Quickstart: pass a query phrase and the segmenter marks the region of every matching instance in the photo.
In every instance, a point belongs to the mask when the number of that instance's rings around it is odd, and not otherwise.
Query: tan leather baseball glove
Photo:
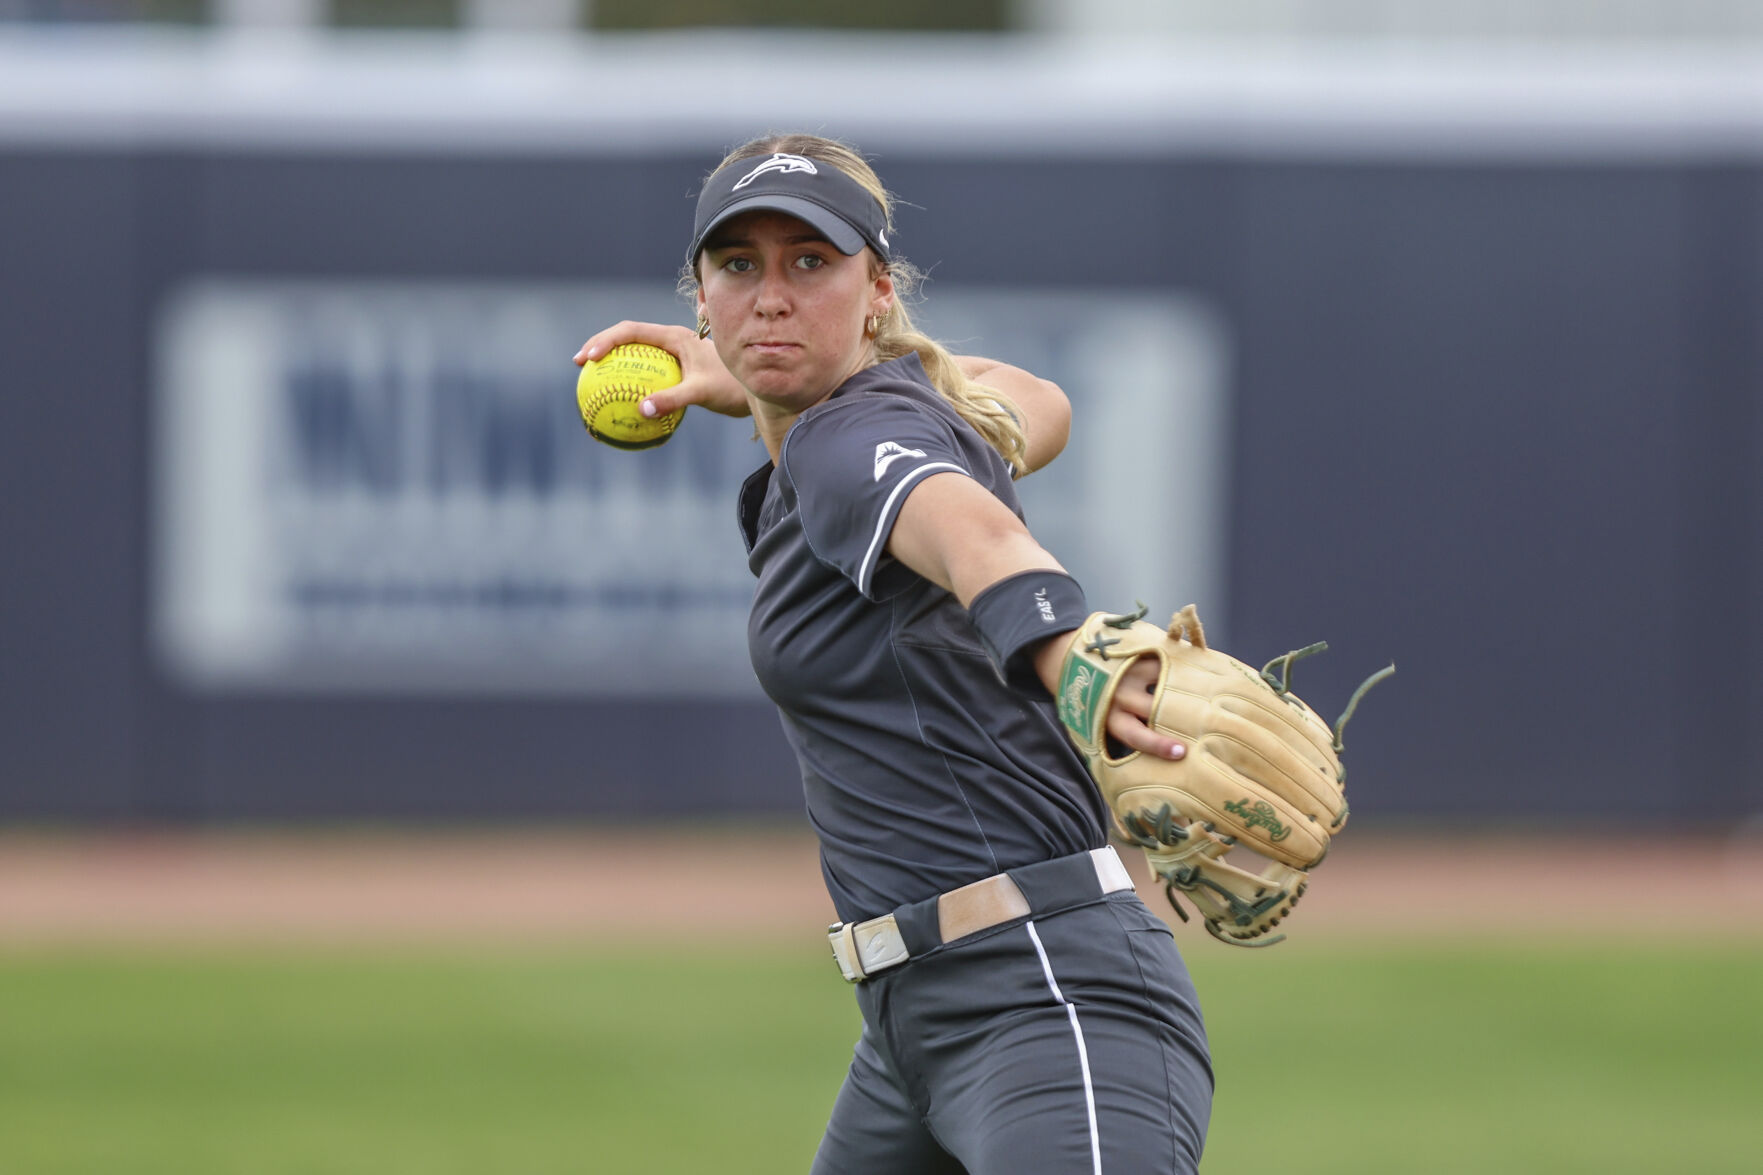
[[[1176,613],[1167,631],[1142,620],[1145,609],[1129,615],[1092,614],[1078,631],[1063,662],[1058,701],[1060,717],[1080,750],[1125,839],[1144,849],[1178,915],[1188,918],[1174,891],[1186,893],[1212,936],[1236,946],[1268,946],[1285,938],[1269,933],[1290,913],[1347,817],[1341,733],[1365,691],[1395,671],[1393,664],[1362,682],[1333,728],[1290,690],[1291,663],[1327,648],[1323,642],[1276,658],[1260,671],[1208,646],[1193,604]],[[1186,757],[1172,761],[1109,744],[1104,722],[1121,677],[1132,663],[1146,656],[1161,659],[1148,724],[1186,744]],[[1258,875],[1223,859],[1236,847],[1250,850],[1271,863]]]

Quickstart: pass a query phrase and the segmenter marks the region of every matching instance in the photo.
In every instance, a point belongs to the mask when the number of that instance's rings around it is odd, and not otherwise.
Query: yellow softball
[[[674,355],[658,347],[636,343],[616,346],[598,361],[585,362],[577,380],[578,406],[586,429],[595,439],[620,449],[637,450],[657,446],[669,440],[684,414],[684,408],[651,419],[641,415],[640,404],[648,394],[680,383],[681,369]]]

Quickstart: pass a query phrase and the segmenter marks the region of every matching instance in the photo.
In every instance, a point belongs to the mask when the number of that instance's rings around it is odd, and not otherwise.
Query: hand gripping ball
[[[681,369],[675,356],[662,348],[634,343],[615,346],[602,359],[584,363],[577,382],[577,402],[586,429],[595,439],[619,449],[640,450],[664,444],[671,437],[684,413],[684,408],[653,418],[644,417],[640,410],[641,401],[651,393],[680,383]]]

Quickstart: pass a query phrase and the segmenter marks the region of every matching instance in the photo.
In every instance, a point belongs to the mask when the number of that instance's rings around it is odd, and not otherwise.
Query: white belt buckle
[[[828,938],[835,960],[846,982],[856,983],[868,977],[864,969],[855,942],[855,924],[833,923],[828,927]]]
[[[1131,877],[1112,845],[1090,851],[1098,882],[1104,895],[1134,888]]]
[[[909,953],[900,934],[894,915],[890,914],[858,924],[834,923],[828,929],[829,945],[845,979],[852,983],[861,982],[877,972],[907,961]]]

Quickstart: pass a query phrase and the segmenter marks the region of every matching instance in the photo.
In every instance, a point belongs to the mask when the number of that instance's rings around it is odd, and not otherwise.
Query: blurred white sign
[[[623,318],[682,321],[683,304],[666,285],[607,282],[556,285],[208,280],[186,287],[167,303],[157,331],[153,636],[162,665],[182,684],[201,691],[548,692],[609,696],[759,696],[744,644],[752,581],[734,518],[737,485],[766,459],[748,424],[692,410],[669,445],[640,453],[618,452],[589,440],[575,410],[573,353],[592,331]],[[1227,346],[1217,319],[1189,298],[1141,293],[939,288],[917,317],[958,350],[1008,359],[1061,383],[1074,402],[1072,442],[1057,463],[1020,484],[1031,528],[1083,581],[1098,607],[1144,600],[1160,613],[1194,599],[1222,622],[1222,518],[1227,442]],[[1162,549],[1114,540],[1129,524],[1141,528],[1151,503],[1180,503],[1159,520]]]

